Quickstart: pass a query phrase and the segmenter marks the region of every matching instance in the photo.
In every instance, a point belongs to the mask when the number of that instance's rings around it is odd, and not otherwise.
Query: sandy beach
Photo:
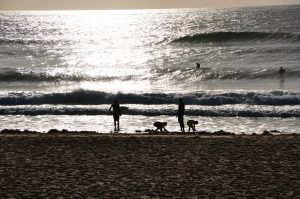
[[[141,135],[99,134],[95,135],[73,134],[0,134],[0,198],[7,198],[258,198],[296,198],[299,192],[300,182],[299,154],[300,148],[300,137],[296,135],[276,136],[240,136],[174,135]]]

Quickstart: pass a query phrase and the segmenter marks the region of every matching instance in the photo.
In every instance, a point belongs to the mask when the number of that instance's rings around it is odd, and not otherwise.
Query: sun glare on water
[[[152,28],[143,22],[145,13],[138,11],[60,11],[58,12],[51,12],[56,21],[61,23],[56,23],[59,33],[53,36],[52,40],[58,40],[59,45],[50,50],[55,50],[60,53],[60,63],[58,63],[56,68],[48,68],[48,73],[52,74],[59,73],[76,76],[82,79],[81,88],[93,90],[118,91],[122,92],[131,91],[139,89],[143,90],[146,88],[151,89],[151,83],[143,77],[149,76],[149,61],[151,57],[149,50],[151,46],[149,43],[149,48],[144,44],[148,42],[140,30],[141,28],[146,29]]]

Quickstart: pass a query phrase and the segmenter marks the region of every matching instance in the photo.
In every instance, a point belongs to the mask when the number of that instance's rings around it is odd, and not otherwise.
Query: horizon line
[[[291,3],[293,4],[280,4],[260,5],[255,5],[235,6],[228,6],[206,7],[180,7],[160,8],[120,8],[112,9],[108,8],[86,9],[58,9],[60,8],[54,9],[0,9],[0,11],[116,11],[121,10],[119,11],[124,11],[129,10],[127,11],[138,10],[163,10],[182,9],[219,9],[242,8],[261,7],[271,7],[290,6],[300,6],[300,2],[299,4],[297,3],[298,4]]]

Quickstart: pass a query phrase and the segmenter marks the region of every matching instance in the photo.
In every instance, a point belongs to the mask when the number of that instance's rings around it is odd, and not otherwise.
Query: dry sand
[[[258,198],[294,198],[299,197],[300,183],[299,153],[300,149],[300,136],[215,136],[171,135],[164,136],[153,135],[53,135],[29,134],[31,135],[0,135],[0,198],[138,198]]]

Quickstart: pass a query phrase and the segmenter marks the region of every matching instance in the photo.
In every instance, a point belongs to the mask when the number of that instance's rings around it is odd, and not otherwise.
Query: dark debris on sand
[[[175,135],[206,136],[237,136],[241,135],[242,136],[246,136],[245,132],[241,134],[236,134],[234,133],[221,130],[213,132],[202,131],[192,132],[171,132],[167,131],[165,132],[161,132],[150,129],[146,129],[145,131],[137,130],[136,129],[135,134],[129,134],[123,133],[118,135],[171,135],[169,136]],[[14,129],[2,129],[4,130],[0,131],[0,135],[26,135],[33,134],[54,135],[71,135],[69,136],[76,135],[92,135],[96,136],[97,135],[101,136],[105,135],[109,135],[110,134],[105,134],[99,133],[95,131],[70,131],[65,129],[61,130],[55,129],[50,129],[48,132],[44,133],[39,132],[35,131]],[[299,136],[300,134],[288,134],[275,130],[268,131],[266,130],[261,134],[252,133],[254,134],[250,134],[254,136],[259,135],[269,136],[276,135],[288,135]]]
[[[65,129],[61,130],[54,129],[50,129],[47,133],[49,135],[77,135],[75,134],[82,135],[97,135],[100,134],[94,131],[69,131]],[[0,134],[4,135],[6,134],[19,135],[36,134],[46,134],[44,133],[43,133],[35,131],[24,130],[24,131],[17,129],[5,129],[1,131],[0,130]]]
[[[164,135],[232,135],[230,136],[236,135],[236,134],[229,132],[224,131],[222,130],[214,132],[210,133],[212,132],[203,131],[193,132],[159,132],[154,130],[148,129],[144,131],[148,133],[151,135],[163,134]]]

